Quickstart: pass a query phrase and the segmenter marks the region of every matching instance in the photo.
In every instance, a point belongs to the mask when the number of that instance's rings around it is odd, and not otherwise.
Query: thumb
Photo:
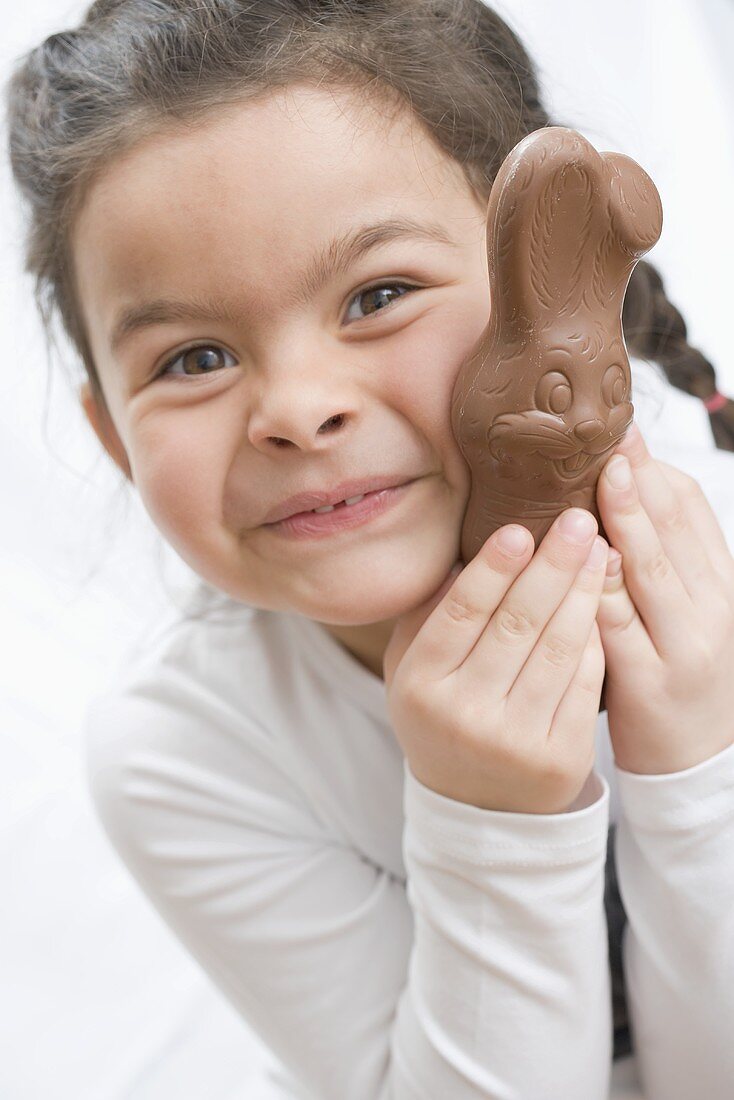
[[[464,567],[464,563],[460,561],[455,563],[451,570],[439,587],[427,600],[399,616],[385,650],[383,658],[383,676],[385,684],[389,688],[397,668],[409,646],[432,611],[442,599]]]

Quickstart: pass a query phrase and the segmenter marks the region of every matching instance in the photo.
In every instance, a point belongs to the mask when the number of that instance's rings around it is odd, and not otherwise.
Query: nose
[[[265,396],[250,416],[248,434],[251,444],[263,452],[297,448],[303,451],[321,450],[333,446],[334,437],[342,438],[357,417],[356,401],[345,394],[343,386],[325,385],[307,381],[302,375],[301,386],[269,387]]]
[[[577,424],[574,429],[574,433],[581,442],[587,443],[591,442],[601,434],[605,429],[604,422],[597,418],[595,418]]]

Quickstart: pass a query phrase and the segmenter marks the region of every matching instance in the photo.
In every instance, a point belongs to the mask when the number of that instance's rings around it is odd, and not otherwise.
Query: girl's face
[[[474,197],[457,164],[440,150],[407,112],[387,123],[385,112],[349,94],[303,84],[253,103],[224,107],[216,119],[178,133],[146,139],[115,161],[94,184],[75,226],[73,242],[78,294],[112,422],[103,424],[87,395],[83,407],[108,450],[131,477],[149,514],[168,542],[196,573],[235,599],[262,608],[292,610],[328,625],[385,624],[432,595],[459,556],[460,528],[469,493],[469,472],[450,429],[450,403],[456,375],[487,324],[490,309],[485,240],[485,206]],[[265,521],[276,506],[296,493],[335,488],[346,480],[385,475],[414,480],[388,510],[356,527],[317,537],[291,538]],[[364,233],[355,239],[355,230],[408,218],[425,232]],[[119,324],[129,311],[140,312],[137,326]]]

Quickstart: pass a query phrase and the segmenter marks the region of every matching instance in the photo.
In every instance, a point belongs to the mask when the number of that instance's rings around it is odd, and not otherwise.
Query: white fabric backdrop
[[[3,401],[0,410],[3,535],[0,551],[0,614],[4,643],[0,675],[0,867],[3,901],[0,911],[0,1036],[0,1096],[20,1100],[156,1100],[173,1096],[180,1100],[265,1100],[269,1093],[262,1071],[271,1059],[153,912],[109,847],[91,811],[80,770],[79,731],[87,700],[113,677],[116,665],[162,614],[175,614],[175,596],[192,574],[160,541],[135,497],[125,509],[116,473],[81,417],[64,375],[54,366],[50,391],[46,393],[46,351],[20,255],[22,229],[4,158],[0,172],[0,324],[5,348]],[[663,238],[650,254],[689,324],[691,338],[715,364],[724,390],[734,393],[734,360],[729,351],[730,257],[734,251],[730,198],[734,192],[733,83],[734,9],[730,0],[619,0],[607,6],[582,0],[505,0],[495,6],[524,35],[541,68],[546,95],[556,118],[579,129],[600,149],[619,149],[640,160],[661,191],[665,215]],[[674,449],[693,432],[705,431],[706,417],[677,391],[670,391],[658,428],[659,456],[701,475],[734,547],[733,458]],[[3,80],[13,60],[47,35],[76,23],[86,6],[27,0],[6,20],[0,53]],[[619,1084],[615,1096],[635,1096]]]

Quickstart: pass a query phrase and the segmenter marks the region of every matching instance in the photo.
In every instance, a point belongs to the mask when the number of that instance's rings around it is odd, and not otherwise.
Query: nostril
[[[344,419],[344,414],[336,414],[324,422],[319,429],[319,433],[330,430],[341,425]]]

